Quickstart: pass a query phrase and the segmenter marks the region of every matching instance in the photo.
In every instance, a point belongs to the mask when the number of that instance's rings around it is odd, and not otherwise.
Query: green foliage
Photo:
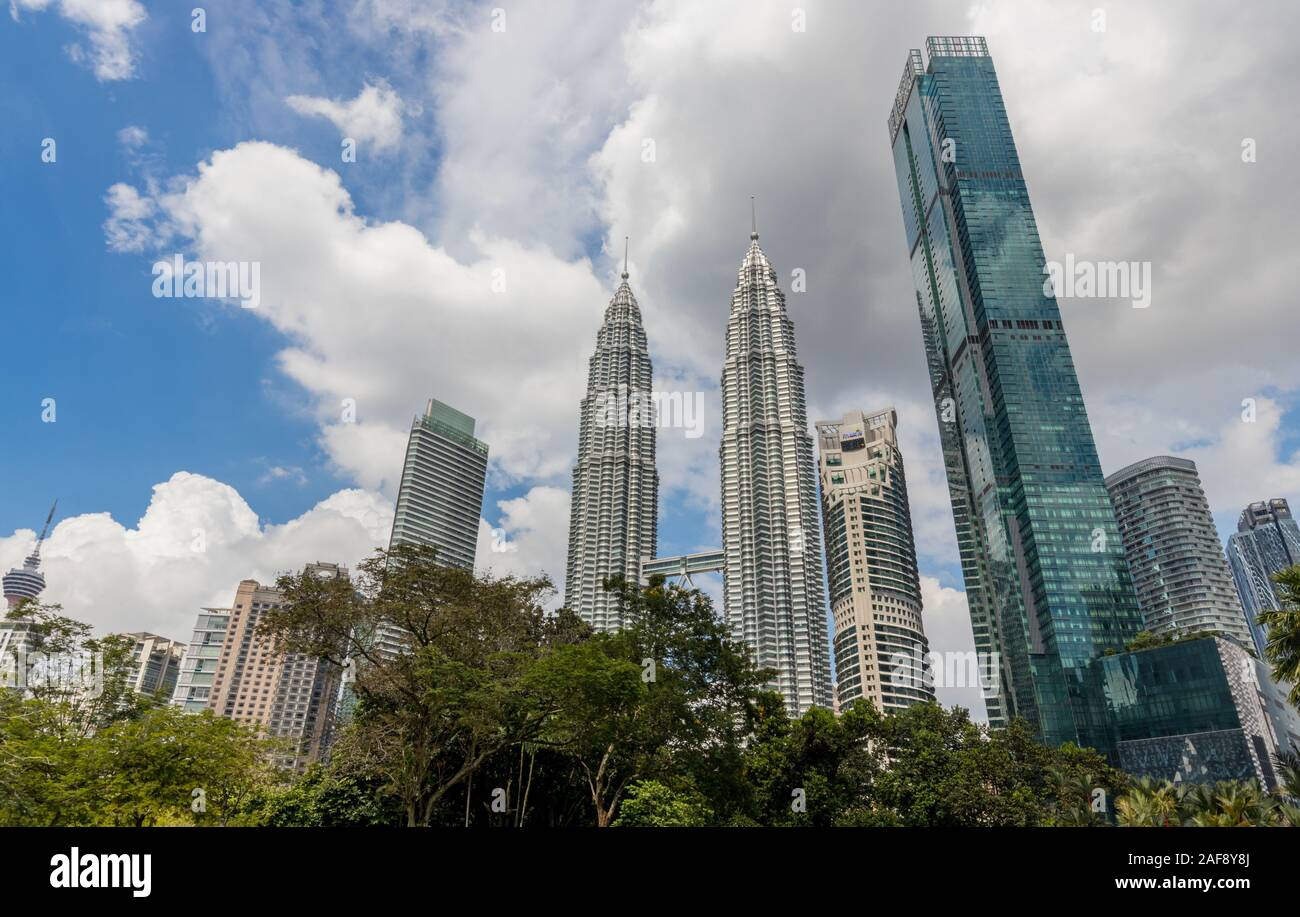
[[[1138,651],[1156,648],[1194,640],[1223,636],[1222,632],[1213,630],[1183,631],[1166,631],[1154,632],[1142,630],[1133,639],[1126,644],[1125,651]]]
[[[693,789],[677,790],[658,780],[645,780],[631,785],[621,806],[619,815],[614,825],[618,827],[697,827],[709,825],[713,820],[713,813],[704,797]]]
[[[286,604],[264,615],[261,632],[284,649],[355,665],[357,706],[333,753],[338,772],[360,780],[377,780],[383,792],[401,802],[409,826],[432,825],[450,792],[466,788],[476,771],[497,753],[536,736],[549,712],[524,686],[532,663],[551,647],[576,638],[584,631],[571,615],[546,616],[541,605],[553,590],[548,580],[480,577],[468,570],[439,565],[435,548],[402,544],[389,551],[380,550],[361,564],[353,581],[321,579],[308,572],[278,580]],[[405,643],[405,653],[385,653],[375,637],[380,628],[392,628]]]
[[[1255,781],[1183,785],[1144,778],[1135,782],[1116,803],[1118,825],[1126,827],[1300,827],[1300,808],[1286,798],[1265,793]]]
[[[771,825],[1013,826],[1102,823],[1103,817],[1091,809],[1098,787],[1106,799],[1125,779],[1094,752],[1067,746],[1055,750],[1037,742],[1021,720],[995,733],[971,722],[965,710],[922,703],[890,715],[882,714],[866,701],[858,701],[838,718],[816,708],[794,723],[789,722],[775,696],[762,713],[746,757],[746,774],[757,790],[756,823]],[[802,790],[801,807],[794,803],[796,790]]]
[[[199,825],[334,826],[425,825],[491,827],[893,826],[1300,825],[1300,757],[1292,750],[1276,761],[1282,790],[1271,796],[1251,782],[1189,787],[1128,778],[1089,748],[1043,746],[1021,720],[993,733],[960,709],[921,704],[887,715],[861,699],[836,715],[818,707],[793,720],[780,696],[763,688],[772,673],[757,670],[702,594],[654,578],[646,588],[611,580],[627,626],[616,634],[595,634],[568,611],[546,614],[547,580],[496,579],[438,565],[432,549],[404,546],[365,561],[354,583],[305,575],[280,580],[288,602],[265,617],[262,632],[284,650],[358,662],[353,689],[358,700],[327,761],[295,776],[266,763],[279,746],[229,719],[187,714],[130,692],[126,677],[131,649],[120,640],[91,641],[89,629],[50,606],[25,606],[35,642],[47,652],[68,653],[93,645],[104,659],[98,693],[43,683],[27,693],[0,690],[0,823],[8,825]],[[377,653],[372,635],[384,624],[406,635],[404,653]]]
[[[246,824],[276,827],[350,827],[387,826],[402,824],[403,812],[390,800],[385,800],[378,787],[337,773],[319,763],[309,767],[301,777],[290,784],[266,786],[255,796],[249,800],[244,812],[244,820]]]
[[[1258,615],[1258,622],[1266,629],[1267,637],[1264,650],[1265,658],[1271,665],[1274,679],[1291,685],[1289,700],[1294,705],[1300,708],[1300,566],[1294,566],[1279,573],[1273,577],[1281,608],[1277,610],[1265,610]]]
[[[644,589],[614,579],[605,585],[616,592],[626,626],[616,634],[593,635],[582,642],[560,647],[540,658],[527,680],[528,689],[549,712],[538,741],[564,753],[579,767],[589,793],[595,824],[601,828],[614,823],[624,792],[635,781],[671,774],[691,778],[718,796],[723,811],[736,806],[737,787],[718,777],[719,762],[739,762],[741,736],[738,724],[747,716],[763,677],[719,621],[707,597],[697,591],[666,584],[663,577],[654,577]]]
[[[242,725],[206,713],[192,716],[170,706],[150,705],[89,735],[69,735],[61,730],[63,718],[50,715],[51,700],[23,697],[16,691],[0,691],[0,825],[145,826],[164,824],[228,824],[237,822],[245,798],[275,777],[263,762],[267,745]]]

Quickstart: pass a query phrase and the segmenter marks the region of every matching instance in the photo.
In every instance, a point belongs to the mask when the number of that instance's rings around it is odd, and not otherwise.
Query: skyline
[[[632,235],[638,291],[660,380],[707,395],[705,436],[661,437],[662,556],[716,546],[717,373],[725,316],[719,307],[748,196],[755,193],[770,248],[789,290],[791,269],[807,271],[808,294],[790,295],[814,417],[837,416],[860,404],[898,404],[932,644],[956,648],[953,632],[968,626],[878,115],[896,85],[898,60],[920,35],[969,33],[987,35],[1004,87],[1050,258],[1070,253],[1155,263],[1155,299],[1144,311],[1087,299],[1062,303],[1105,469],[1166,452],[1193,458],[1202,471],[1221,537],[1246,503],[1300,493],[1294,459],[1296,374],[1278,351],[1247,350],[1236,325],[1285,341],[1288,316],[1270,311],[1268,247],[1238,258],[1235,272],[1185,262],[1206,245],[1206,221],[1247,225],[1230,202],[1266,219],[1288,132],[1261,115],[1269,94],[1218,73],[1216,85],[1240,117],[1219,113],[1210,137],[1171,130],[1155,106],[1196,96],[1198,79],[1173,87],[1158,69],[1199,47],[1191,26],[1146,12],[1115,13],[1103,40],[1077,14],[1077,35],[1031,10],[936,16],[897,10],[878,37],[867,28],[868,16],[809,3],[809,29],[792,45],[787,9],[769,26],[748,20],[733,38],[720,25],[727,13],[666,8],[640,23],[627,9],[603,12],[581,29],[557,11],[547,27],[529,21],[527,4],[509,12],[520,67],[545,67],[545,54],[577,34],[577,58],[601,51],[596,74],[627,66],[632,78],[590,81],[632,87],[633,100],[581,94],[593,89],[566,82],[560,112],[595,112],[570,149],[558,143],[571,119],[522,119],[526,142],[474,146],[492,139],[467,128],[487,113],[490,131],[503,136],[487,73],[507,52],[479,44],[492,34],[464,34],[448,55],[460,75],[434,109],[393,65],[318,70],[315,83],[253,93],[222,67],[217,48],[196,46],[219,112],[184,125],[185,105],[145,106],[137,95],[158,90],[160,30],[175,17],[149,10],[151,25],[130,37],[140,56],[132,79],[101,82],[61,50],[76,32],[52,12],[27,12],[0,28],[10,86],[56,91],[70,113],[90,115],[73,95],[123,100],[88,118],[98,164],[58,134],[66,185],[33,171],[39,139],[51,132],[16,111],[2,145],[21,182],[19,205],[6,213],[8,273],[32,308],[14,322],[17,340],[38,340],[56,319],[63,347],[20,352],[8,363],[17,380],[3,418],[14,437],[33,447],[7,451],[0,569],[18,565],[54,496],[64,499],[65,516],[43,550],[50,597],[105,629],[137,607],[153,619],[117,622],[183,639],[198,607],[220,603],[232,584],[318,558],[352,564],[386,525],[401,457],[387,442],[430,393],[481,419],[495,463],[480,528],[480,557],[501,569],[547,570],[561,588],[573,408],[597,306],[606,301],[622,247],[609,241]],[[183,248],[105,254],[106,218],[152,207],[167,220],[194,218],[219,257],[219,216],[253,230],[265,218],[256,203],[228,196],[231,181],[301,192],[302,208],[256,235],[267,293],[255,316],[235,305],[155,300],[149,294],[149,264]],[[274,265],[310,264],[321,246],[371,255],[381,243],[399,251],[356,272],[382,278],[410,272],[430,279],[414,293],[394,280],[380,282],[379,294],[427,312],[435,286],[463,290],[494,257],[519,258],[527,295],[508,306],[468,291],[463,321],[407,324],[403,309],[368,308],[364,323],[346,319],[376,292],[355,284],[348,264],[314,282],[345,293],[309,313],[301,287],[274,287]],[[344,100],[366,97],[366,75],[385,76],[403,103],[423,104],[442,126],[421,134],[419,118],[407,113],[401,141],[352,167],[338,162],[337,130],[283,102],[292,95]],[[800,100],[831,90],[813,58],[855,41],[880,50],[835,102],[863,119],[837,153],[819,119],[798,112]],[[1196,155],[1158,159],[1179,185],[1204,186],[1188,176],[1212,175],[1240,201],[1204,200],[1155,181],[1141,193],[1096,163],[1166,147]],[[521,351],[493,357],[471,325],[499,334],[504,315],[549,354],[541,373],[519,381],[507,372]],[[668,69],[654,38],[685,27],[717,73],[686,94],[693,75]],[[1051,97],[1062,81],[1036,60],[1067,39],[1101,72],[1082,89]],[[379,423],[362,444],[322,417],[337,397],[378,398]],[[452,390],[427,365],[445,357],[443,338],[487,359],[463,391]],[[1216,53],[1243,52],[1240,37],[1249,33],[1252,68],[1278,60],[1260,29],[1220,23]],[[447,186],[481,152],[492,167],[471,174],[475,191],[493,190],[492,174],[526,174],[525,185],[470,200]],[[36,243],[79,259],[93,279],[87,288],[34,256],[11,219],[21,219]],[[156,351],[156,335],[192,361],[173,376],[121,369]],[[583,177],[596,205],[547,207],[546,181]],[[1181,340],[1194,371],[1146,358],[1169,335],[1167,321],[1187,323]],[[311,24],[278,20],[260,49],[305,54],[298,41]],[[394,201],[423,168],[446,179],[419,202],[434,215]],[[747,90],[769,101],[770,123],[748,124],[754,112],[726,87],[743,75]],[[1155,250],[1150,221],[1165,213],[1184,222],[1171,250]],[[161,572],[167,607],[137,600],[131,578]],[[310,244],[282,251],[276,238],[312,220],[325,228]],[[211,163],[182,202],[166,200],[167,182]],[[198,575],[187,565],[193,528],[209,529],[209,549]],[[64,214],[63,246],[51,245],[42,207]],[[117,182],[137,189],[115,212],[102,203]],[[410,221],[356,224],[336,215],[343,193],[367,221]],[[384,366],[348,347],[393,346]],[[149,137],[132,152],[115,138],[129,126]],[[1257,137],[1258,163],[1239,161],[1241,137]],[[42,397],[57,397],[59,420],[40,425]],[[1106,47],[1155,49],[1135,64]],[[460,139],[434,161],[429,136]],[[735,152],[760,143],[772,154],[750,163]],[[641,140],[658,139],[656,163],[641,163]],[[726,129],[691,138],[689,126],[718,120]],[[626,52],[608,37],[643,25]],[[471,216],[486,230],[478,253],[466,229]],[[142,527],[150,487],[169,481]],[[1242,398],[1256,397],[1257,421],[1241,421]],[[492,527],[514,551],[490,552]],[[774,137],[802,137],[784,158]],[[523,213],[545,214],[535,232],[524,227]],[[593,179],[585,166],[590,147],[600,153]],[[113,307],[97,306],[92,291],[103,286]],[[35,60],[48,87],[27,82]],[[68,387],[84,362],[88,387]],[[232,47],[215,20],[207,36]],[[1231,180],[1232,169],[1250,169],[1249,183]]]

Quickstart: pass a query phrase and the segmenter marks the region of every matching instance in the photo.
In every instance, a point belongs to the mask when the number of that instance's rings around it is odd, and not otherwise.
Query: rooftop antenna
[[[623,280],[627,280],[629,276],[628,271],[628,237],[625,235],[625,249],[624,268],[621,276]]]
[[[752,240],[757,240],[759,236],[756,226],[756,208],[754,196],[751,196],[751,222],[752,226],[751,237]]]
[[[41,546],[46,537],[57,506],[57,498],[56,498],[48,514],[33,552],[33,556],[39,556]]]

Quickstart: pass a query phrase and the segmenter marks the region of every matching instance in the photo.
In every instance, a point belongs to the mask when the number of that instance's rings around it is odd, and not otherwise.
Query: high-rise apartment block
[[[1280,601],[1272,577],[1283,570],[1300,563],[1300,530],[1284,498],[1273,499],[1251,503],[1240,515],[1237,530],[1228,540],[1227,556],[1236,589],[1242,603],[1258,656],[1263,659],[1267,635],[1257,619],[1260,612],[1280,609]]]
[[[886,712],[936,699],[928,671],[929,648],[922,626],[922,597],[902,457],[896,438],[897,414],[892,408],[871,413],[851,412],[836,421],[817,421],[822,511],[828,581],[833,623],[837,709],[864,697]]]
[[[720,449],[725,611],[734,639],[746,645],[757,665],[778,673],[770,687],[781,692],[792,715],[800,716],[812,706],[833,707],[813,444],[808,428],[802,367],[797,361],[794,332],[775,270],[760,247],[755,228],[732,296],[721,382],[723,425]]]
[[[564,604],[599,632],[619,629],[623,623],[616,597],[602,587],[606,578],[620,576],[628,583],[638,583],[643,563],[655,557],[657,523],[658,479],[655,462],[657,425],[652,397],[652,368],[638,305],[628,283],[627,270],[606,310],[589,365],[587,388],[580,405],[578,452],[572,475],[572,492]]]
[[[229,615],[207,705],[217,715],[255,725],[268,737],[282,740],[287,746],[276,762],[300,770],[323,755],[331,738],[333,711],[342,670],[338,666],[321,659],[283,651],[258,633],[258,624],[266,612],[281,605],[285,599],[279,591],[250,579],[240,582]],[[335,564],[316,563],[307,566],[307,573],[326,577],[347,576],[347,570]]]
[[[1216,526],[1193,461],[1171,456],[1157,456],[1129,465],[1106,478],[1146,629],[1154,633],[1214,631],[1247,646],[1253,645],[1223,552]]]
[[[138,632],[122,635],[133,643],[132,656],[136,668],[131,677],[131,688],[138,693],[168,701],[173,697],[186,648],[178,642],[148,632]]]
[[[990,720],[995,726],[1021,715],[1049,744],[1096,739],[1083,699],[1087,663],[1109,650],[1121,650],[1143,626],[1057,301],[1045,287],[1046,260],[992,59],[982,37],[931,37],[926,42],[928,62],[911,50],[888,120],[905,232],[977,652],[1000,659],[997,697],[986,696]]]
[[[231,616],[231,609],[215,608],[202,608],[199,614],[189,643],[186,648],[171,703],[190,713],[198,713],[208,708]]]

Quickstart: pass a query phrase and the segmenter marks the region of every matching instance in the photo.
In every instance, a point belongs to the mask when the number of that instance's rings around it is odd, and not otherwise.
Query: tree
[[[630,781],[648,769],[648,764],[667,739],[651,718],[648,686],[641,680],[642,669],[628,660],[618,658],[613,651],[613,639],[601,634],[588,642],[562,647],[539,662],[527,675],[526,690],[542,699],[550,712],[539,740],[560,750],[576,762],[584,776],[598,827],[606,827],[613,821],[621,796]]]
[[[1281,609],[1263,611],[1258,616],[1258,623],[1266,629],[1267,638],[1264,649],[1265,658],[1271,664],[1273,678],[1282,683],[1290,683],[1289,701],[1300,708],[1300,564],[1282,571],[1273,577]]]
[[[615,827],[699,827],[709,825],[713,820],[713,814],[706,800],[694,788],[677,789],[656,779],[634,783],[629,787],[618,817],[614,823]]]
[[[1300,826],[1300,808],[1279,797],[1265,793],[1256,781],[1222,781],[1212,784],[1177,785],[1171,782],[1142,778],[1131,785],[1117,802],[1117,821],[1122,827],[1172,827],[1176,826],[1207,827]]]
[[[271,785],[262,788],[246,805],[244,819],[249,824],[274,827],[362,827],[401,824],[404,814],[390,799],[384,799],[377,784],[338,773],[326,766],[318,763],[312,765],[295,781],[286,785]]]
[[[133,642],[122,636],[92,637],[89,625],[63,615],[61,605],[39,603],[30,599],[9,610],[6,616],[9,621],[24,621],[27,625],[26,658],[14,660],[25,696],[45,702],[38,708],[42,720],[41,728],[66,739],[83,738],[112,723],[130,719],[151,702],[132,690],[130,678],[133,667]]]
[[[378,551],[360,565],[355,581],[320,578],[309,572],[279,578],[286,604],[266,614],[260,631],[285,650],[320,657],[354,669],[357,705],[333,752],[340,773],[360,778],[378,777],[385,791],[400,799],[409,826],[428,826],[452,789],[466,787],[466,810],[470,804],[468,786],[473,774],[498,751],[535,736],[549,712],[521,689],[529,664],[548,646],[578,638],[585,632],[570,614],[546,615],[542,603],[554,591],[548,579],[494,578],[439,564],[435,548],[409,544]],[[388,653],[377,638],[382,628],[399,637],[402,651]]]
[[[813,708],[798,720],[790,720],[781,695],[769,691],[758,700],[752,721],[753,737],[744,755],[744,779],[753,786],[754,803],[750,813],[756,824],[775,826],[829,826],[837,824],[869,825],[892,824],[896,820],[893,813],[884,811],[876,804],[875,785],[884,763],[878,749],[871,746],[870,737],[878,731],[880,716],[870,702],[857,701],[837,718],[828,710]]]
[[[539,697],[548,711],[539,740],[575,760],[586,784],[596,825],[604,828],[615,821],[624,792],[633,782],[669,774],[689,778],[713,803],[720,817],[737,805],[740,749],[744,722],[766,674],[755,667],[718,618],[707,595],[667,583],[657,575],[643,588],[614,577],[604,585],[616,594],[625,627],[617,633],[595,635],[581,643],[560,647],[540,658],[527,681],[529,693]]]
[[[46,726],[52,719],[47,708],[49,703],[23,697],[21,692],[0,688],[0,824],[11,826],[50,826],[85,823],[88,817],[82,811],[85,799],[69,776],[86,740],[54,733]]]
[[[1141,778],[1116,801],[1116,814],[1118,824],[1123,827],[1172,827],[1181,824],[1180,813],[1182,806],[1177,792],[1173,784],[1167,781],[1157,782],[1147,778]]]
[[[92,800],[93,824],[142,827],[180,819],[198,824],[229,824],[237,819],[250,795],[275,778],[266,758],[273,744],[260,738],[249,727],[210,713],[189,714],[170,706],[157,706],[130,720],[121,721],[96,734],[76,763],[75,778]]]

